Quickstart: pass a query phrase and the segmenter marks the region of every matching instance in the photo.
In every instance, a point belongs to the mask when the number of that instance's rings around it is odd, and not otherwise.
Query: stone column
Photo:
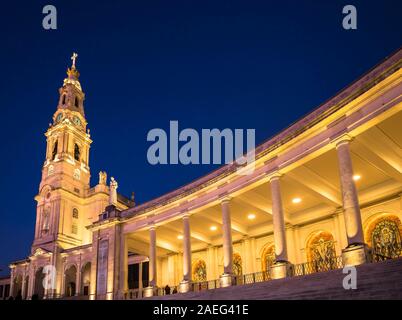
[[[156,228],[155,226],[151,226],[149,230],[150,232],[150,237],[149,258],[149,285],[148,287],[144,289],[144,295],[145,297],[149,297],[153,296],[154,290],[156,288],[157,284],[157,271],[156,250]]]
[[[77,265],[76,280],[76,291],[75,295],[77,296],[81,295],[81,264],[79,264]]]
[[[120,247],[120,256],[119,277],[119,289],[118,298],[123,299],[128,291],[128,249],[127,236],[122,232],[121,236]]]
[[[190,291],[191,282],[192,278],[191,261],[191,235],[190,228],[189,215],[187,214],[183,216],[183,279],[180,284],[179,291],[183,293]]]
[[[139,292],[139,298],[143,297],[142,296],[143,284],[142,277],[143,279],[143,262],[140,262],[139,265],[139,288],[138,286]]]
[[[14,265],[11,269],[10,286],[9,296],[13,296],[15,299],[14,295],[14,291],[13,293],[14,290],[15,280],[15,269]]]
[[[63,297],[66,295],[66,275],[65,273],[66,271],[64,263],[63,262],[62,269],[62,276],[61,289],[60,296]]]
[[[275,173],[270,177],[270,181],[272,200],[272,213],[274,233],[275,252],[276,258],[276,262],[271,268],[271,277],[274,279],[283,278],[290,275],[290,265],[288,259],[285,225],[284,216],[281,193],[280,186],[280,180],[281,174]]]
[[[304,262],[301,256],[301,252],[300,237],[299,226],[294,226],[294,235],[296,255],[296,263],[302,263]]]
[[[92,253],[91,266],[90,277],[89,298],[91,300],[96,300],[97,298],[97,289],[98,259],[99,237],[99,230],[95,231],[93,231],[92,236]]]
[[[224,287],[231,286],[232,282],[233,264],[233,253],[232,236],[231,227],[230,204],[230,198],[226,198],[221,201],[222,211],[222,219],[223,227],[222,225],[223,241],[223,245],[224,267],[224,272],[220,278],[221,282],[221,286]]]
[[[22,299],[25,300],[26,298],[27,293],[26,290],[26,285],[27,271],[25,266],[25,269],[23,273],[22,285],[21,292]]]
[[[28,268],[28,286],[26,300],[31,299],[32,295],[33,295],[35,279],[35,269],[32,263],[31,262]]]
[[[341,187],[342,192],[343,210],[348,243],[347,248],[343,250],[343,254],[342,255],[344,264],[351,265],[356,265],[364,263],[370,259],[370,255],[367,246],[364,242],[364,237],[357,191],[353,178],[353,168],[349,144],[352,139],[349,135],[345,135],[336,141],[336,147],[337,153]]]

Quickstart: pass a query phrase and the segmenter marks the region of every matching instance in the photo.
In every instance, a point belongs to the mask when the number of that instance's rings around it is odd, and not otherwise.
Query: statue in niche
[[[43,213],[43,217],[42,230],[44,231],[48,231],[49,229],[49,224],[50,212],[49,208],[45,208],[44,212]]]
[[[114,177],[111,177],[110,184],[109,205],[116,205],[117,203],[117,192],[118,184]]]
[[[107,181],[107,173],[104,171],[100,171],[99,174],[99,184],[102,185],[106,185]]]

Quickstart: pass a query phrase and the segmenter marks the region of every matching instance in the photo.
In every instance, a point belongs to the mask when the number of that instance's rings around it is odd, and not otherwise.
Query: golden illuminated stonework
[[[301,290],[306,281],[322,281],[323,289],[327,283],[323,279],[338,277],[344,266],[356,266],[362,270],[378,270],[401,260],[402,218],[402,132],[400,128],[402,121],[402,50],[399,50],[354,83],[285,130],[255,148],[254,171],[246,176],[237,174],[235,166],[228,164],[176,190],[140,205],[118,193],[117,181],[102,170],[95,185],[90,185],[91,171],[89,161],[91,141],[84,110],[85,95],[82,91],[76,66],[77,53],[72,56],[72,65],[61,88],[53,121],[47,129],[41,180],[36,197],[36,224],[31,252],[25,259],[11,263],[11,295],[20,295],[25,298],[125,299],[182,294],[193,291],[214,290],[213,297],[225,299],[228,291],[242,299],[250,299],[253,290],[239,290],[229,287],[262,282],[268,287],[274,278],[287,286],[277,285],[274,290],[264,289],[257,298],[270,298],[283,287]],[[48,288],[43,286],[44,272],[55,270],[54,282]],[[282,278],[300,276],[300,282]],[[400,276],[399,269],[388,271]],[[346,292],[339,281],[339,291]],[[349,289],[348,297],[355,297]],[[311,273],[322,273],[314,278]],[[392,259],[390,264],[380,262]],[[149,183],[164,183],[158,180]]]

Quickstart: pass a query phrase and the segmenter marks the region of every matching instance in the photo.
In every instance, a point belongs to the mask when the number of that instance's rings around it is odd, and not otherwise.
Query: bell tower
[[[82,244],[83,223],[82,218],[83,199],[87,196],[90,186],[89,151],[92,142],[90,136],[84,111],[84,102],[85,96],[79,81],[79,73],[76,67],[76,59],[78,55],[74,53],[72,57],[72,65],[67,70],[67,76],[64,80],[63,85],[59,90],[59,98],[56,111],[45,135],[47,140],[46,156],[42,171],[42,176],[39,189],[39,193],[36,199],[38,203],[34,245],[33,250],[36,245],[43,247],[44,244],[62,240],[62,247],[76,246]]]
[[[84,108],[84,103],[85,95],[82,90],[79,80],[79,74],[75,64],[77,55],[74,53],[72,58],[73,62],[72,67],[67,70],[67,77],[64,81],[63,85],[59,90],[59,100],[57,109],[53,116],[53,121],[45,134],[47,138],[47,147],[46,158],[42,173],[41,188],[45,185],[50,185],[55,188],[63,187],[69,189],[74,188],[75,193],[83,194],[89,187],[90,174],[89,165],[89,152],[91,141],[85,117]]]

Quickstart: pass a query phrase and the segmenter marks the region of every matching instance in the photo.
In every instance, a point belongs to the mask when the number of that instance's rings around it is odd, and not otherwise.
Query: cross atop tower
[[[72,62],[73,60],[72,67],[73,68],[75,68],[76,59],[78,56],[78,54],[74,52],[71,58]]]

